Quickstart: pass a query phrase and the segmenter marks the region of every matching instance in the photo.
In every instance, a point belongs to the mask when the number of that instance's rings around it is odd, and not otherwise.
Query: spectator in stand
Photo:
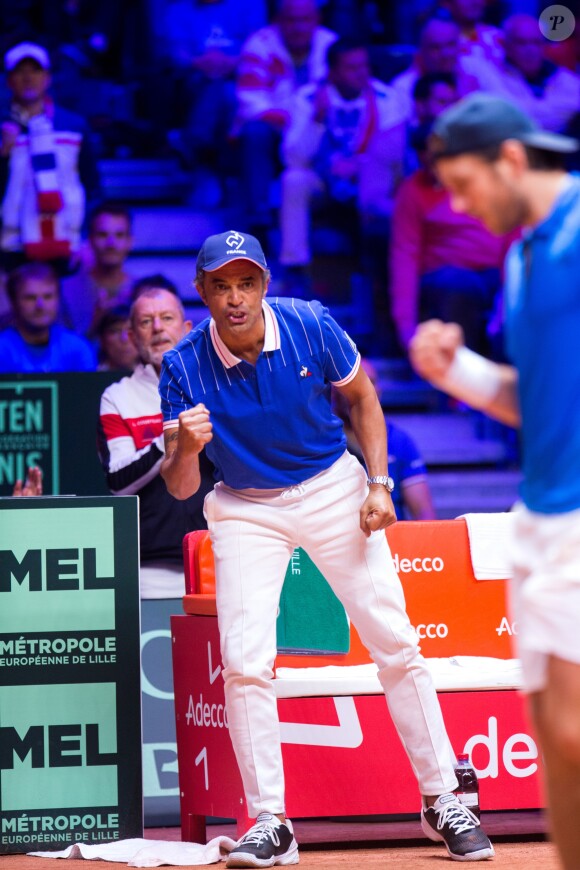
[[[45,372],[68,371],[93,371],[96,366],[94,351],[86,340],[58,324],[60,290],[58,275],[49,263],[27,263],[15,269],[7,277],[7,293],[13,308],[13,324],[0,331],[0,372]]]
[[[167,74],[172,85],[174,120],[180,129],[170,130],[169,139],[189,168],[194,168],[201,163],[215,170],[228,166],[225,158],[231,154],[226,148],[236,109],[235,83],[241,48],[248,37],[267,23],[267,10],[265,0],[253,0],[245,5],[236,0],[166,0],[163,9],[163,20],[157,23],[160,39],[159,50],[163,67],[167,73],[163,78],[163,103],[167,105]]]
[[[405,175],[410,174],[420,167],[416,149],[413,145],[415,138],[416,131],[426,124],[430,123],[446,108],[454,103],[458,98],[457,77],[453,72],[429,72],[417,79],[413,88],[414,117],[416,121],[408,124],[407,130],[405,160]]]
[[[485,89],[516,104],[543,128],[555,132],[565,131],[574,114],[580,107],[580,77],[575,73],[546,59],[543,53],[549,42],[542,34],[538,25],[538,20],[529,15],[517,14],[508,18],[504,24],[505,40],[505,61],[497,68],[490,67],[481,81]]]
[[[130,336],[130,308],[126,305],[119,305],[106,311],[99,322],[96,332],[99,344],[98,361],[98,371],[133,371],[138,362],[138,352]]]
[[[28,260],[51,261],[63,272],[69,268],[72,256],[79,250],[86,201],[96,193],[98,186],[98,175],[84,120],[54,104],[48,93],[51,80],[49,55],[42,46],[32,43],[19,43],[6,53],[4,60],[11,100],[9,110],[2,120],[0,156],[0,195],[2,199],[2,227],[0,239],[0,253],[4,269],[9,270]]]
[[[503,59],[503,35],[501,29],[485,22],[484,18],[486,12],[487,0],[443,0],[442,5],[447,8],[453,20],[460,28],[459,45],[460,55],[464,61],[467,69],[474,65],[474,73],[477,77],[477,68],[482,61],[493,65],[501,63]]]
[[[130,299],[132,278],[126,269],[126,261],[133,243],[131,214],[125,206],[112,202],[103,202],[96,207],[90,216],[88,237],[89,247],[89,262],[82,262],[76,273],[63,279],[62,286],[64,323],[75,331],[92,339],[96,336],[98,324],[106,311],[120,304],[128,304]]]
[[[293,96],[300,86],[321,81],[326,77],[326,51],[337,35],[319,24],[319,15],[315,0],[280,0],[274,22],[259,30],[249,38],[242,48],[237,85],[238,110],[235,128],[239,137],[243,198],[247,212],[245,222],[249,231],[262,233],[272,227],[271,186],[281,170],[278,154],[283,134],[289,123]]]
[[[435,71],[426,74],[417,79],[413,91],[413,99],[416,117],[420,124],[431,122],[446,108],[458,100],[457,76],[453,73],[444,71]]]
[[[198,492],[186,501],[178,501],[169,494],[160,475],[160,467],[165,454],[158,384],[163,354],[188,333],[192,323],[185,319],[183,307],[178,297],[163,287],[149,287],[142,290],[131,306],[130,336],[138,352],[139,362],[133,374],[106,388],[101,399],[98,433],[98,450],[109,488],[115,494],[138,494],[140,506],[141,597],[145,599],[158,598],[180,598],[184,593],[182,539],[187,531],[206,527],[203,511],[203,497],[213,486],[213,470],[203,451],[201,455],[202,485]]]
[[[183,307],[177,295],[161,285],[156,287],[151,275],[151,287],[144,284],[131,307],[130,336],[138,352],[139,363],[132,374],[107,387],[102,394],[97,436],[97,448],[108,486],[113,494],[139,496],[141,629],[142,638],[168,635],[170,615],[182,612],[182,597],[185,591],[182,542],[186,532],[206,528],[203,506],[204,497],[213,487],[213,467],[203,451],[200,457],[201,485],[197,493],[187,500],[179,501],[170,495],[160,475],[160,466],[165,454],[158,382],[163,354],[190,331],[191,322],[185,319]],[[144,689],[143,696],[143,745],[159,744],[160,726],[157,713]],[[161,684],[170,694],[172,690],[171,643],[167,642],[155,647],[156,672],[163,675]],[[175,745],[175,726],[173,716],[164,722],[163,740],[168,746]]]
[[[477,218],[455,212],[452,208],[449,193],[440,186],[429,164],[427,148],[427,140],[431,125],[427,124],[415,133],[415,142],[422,167],[402,182],[395,199],[390,252],[390,292],[392,316],[401,346],[405,350],[419,322],[433,317],[461,323],[468,347],[485,355],[490,353],[487,334],[487,326],[501,288],[501,269],[510,239],[493,235]]]
[[[388,468],[395,485],[391,496],[395,510],[398,519],[427,520],[436,518],[430,489],[427,478],[427,469],[415,443],[409,434],[385,418],[387,432]],[[348,450],[366,467],[362,451],[351,422],[348,404],[337,390],[333,390],[333,411],[343,421]],[[378,385],[378,374],[374,365],[367,359],[362,358],[360,363],[376,390]]]
[[[383,185],[391,196],[402,173],[404,137],[403,114],[397,97],[389,86],[371,77],[368,48],[357,40],[344,37],[332,43],[327,52],[328,77],[324,82],[305,86],[298,91],[290,124],[284,139],[283,152],[287,167],[282,176],[281,201],[281,244],[280,261],[286,268],[286,273],[307,267],[311,259],[309,240],[309,209],[313,196],[335,214],[346,208],[357,209],[359,196],[359,178],[368,148],[377,134],[385,133],[388,180],[383,176]],[[295,276],[290,273],[288,289],[296,293]]]
[[[459,45],[460,31],[458,25],[451,20],[434,17],[426,22],[421,31],[417,53],[411,66],[392,80],[391,85],[395,90],[404,108],[408,122],[417,122],[413,100],[413,89],[418,78],[426,73],[437,72],[446,72],[454,74],[456,78],[457,93],[459,97],[480,89],[479,74],[487,69],[487,63],[483,61],[466,65],[464,58],[460,56]]]

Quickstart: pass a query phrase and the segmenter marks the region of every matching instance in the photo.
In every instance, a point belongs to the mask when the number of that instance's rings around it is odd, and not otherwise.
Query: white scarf
[[[79,244],[84,201],[80,202],[76,191],[67,204],[66,192],[62,188],[59,160],[59,147],[49,110],[42,114],[27,118],[13,109],[14,119],[28,130],[19,134],[10,155],[9,166],[9,179],[2,208],[2,219],[3,223],[1,245],[3,250],[23,250],[29,259],[44,261],[68,256]],[[80,134],[72,134],[71,139],[77,138],[80,145]]]

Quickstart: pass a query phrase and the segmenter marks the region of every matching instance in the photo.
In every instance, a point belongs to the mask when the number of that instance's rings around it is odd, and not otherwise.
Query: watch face
[[[394,480],[389,476],[384,476],[382,475],[369,478],[367,482],[370,484],[380,484],[385,486],[388,492],[392,492],[395,487]]]

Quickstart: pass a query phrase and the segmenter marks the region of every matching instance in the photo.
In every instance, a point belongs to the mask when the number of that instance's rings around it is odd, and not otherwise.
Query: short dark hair
[[[54,268],[50,264],[41,262],[26,263],[14,269],[8,274],[6,284],[6,292],[11,302],[14,303],[17,295],[22,286],[30,279],[34,279],[53,284],[59,292],[60,290],[60,283],[58,275]]]
[[[125,218],[129,228],[132,228],[132,215],[127,206],[120,202],[111,199],[102,201],[94,207],[90,214],[88,224],[89,236],[93,230],[94,224],[98,217],[105,214]]]
[[[451,72],[441,71],[433,71],[420,76],[416,81],[413,88],[412,95],[414,100],[425,100],[429,98],[433,87],[437,84],[445,84],[454,89],[457,89],[457,78],[455,74]]]
[[[175,283],[161,273],[157,273],[138,279],[133,283],[131,291],[131,302],[133,302],[146,291],[161,289],[165,290],[180,298],[179,292]]]
[[[530,169],[542,171],[557,171],[566,169],[566,155],[558,152],[547,151],[533,146],[524,145]]]
[[[327,68],[332,69],[336,67],[341,57],[346,53],[357,50],[368,50],[368,46],[364,41],[354,36],[346,36],[338,39],[332,43],[327,50],[326,54]]]
[[[120,322],[124,322],[130,320],[130,307],[126,304],[119,304],[109,309],[103,314],[96,327],[96,334],[100,339],[110,327]]]

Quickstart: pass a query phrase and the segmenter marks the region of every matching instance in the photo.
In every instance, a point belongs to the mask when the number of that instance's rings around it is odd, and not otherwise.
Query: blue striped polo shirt
[[[233,355],[220,338],[213,319],[207,318],[164,356],[159,386],[165,430],[177,426],[179,413],[202,402],[208,409],[213,427],[213,438],[205,450],[217,469],[217,479],[236,489],[263,489],[284,488],[301,482],[329,468],[346,450],[346,442],[341,422],[331,411],[330,384],[343,385],[354,379],[359,367],[360,356],[352,340],[319,302],[276,297],[269,305],[264,299],[265,337],[264,346],[255,366]]]

